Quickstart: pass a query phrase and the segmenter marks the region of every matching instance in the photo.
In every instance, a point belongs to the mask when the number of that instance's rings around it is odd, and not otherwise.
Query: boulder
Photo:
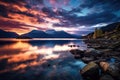
[[[107,74],[105,74],[101,76],[100,79],[101,80],[114,80],[113,77]]]
[[[120,64],[114,63],[112,64],[110,64],[108,68],[107,73],[113,76],[116,80],[120,80],[120,67],[119,69],[120,65]]]
[[[88,80],[98,80],[99,78],[99,67],[96,63],[92,62],[88,63],[81,71],[82,72],[80,72],[83,78],[83,79]]]
[[[106,73],[110,75],[114,78],[116,79],[114,80],[120,80],[120,67],[119,69],[120,65],[119,63],[112,63],[104,62],[100,62],[100,65],[104,73]]]
[[[81,60],[86,63],[90,62],[94,60],[94,57],[83,57]]]
[[[104,72],[107,71],[108,67],[109,67],[109,63],[105,62],[100,62],[100,66]]]

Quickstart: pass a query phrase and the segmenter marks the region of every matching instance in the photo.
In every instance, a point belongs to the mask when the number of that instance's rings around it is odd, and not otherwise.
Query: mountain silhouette
[[[44,31],[38,30],[33,30],[27,33],[20,35],[16,34],[18,33],[12,32],[8,32],[0,29],[0,38],[21,38],[19,39],[24,38],[78,38],[79,36],[67,33],[68,32],[62,31],[48,30]]]
[[[74,38],[76,37],[64,31],[60,31],[50,30],[44,31],[46,32],[39,30],[32,30],[32,31],[22,35],[20,36],[25,36],[33,38]]]
[[[33,38],[48,38],[50,36],[48,34],[43,31],[37,30],[32,30],[32,31],[22,35],[20,36],[25,36]]]
[[[15,38],[19,36],[17,33],[13,32],[8,32],[0,29],[0,38]]]

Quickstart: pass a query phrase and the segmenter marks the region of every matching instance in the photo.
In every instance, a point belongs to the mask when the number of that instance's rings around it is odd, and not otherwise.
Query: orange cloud
[[[18,11],[24,12],[28,10],[26,7],[22,6],[21,6],[14,4],[12,7],[15,9],[20,10]]]
[[[0,1],[0,5],[8,6],[8,4],[4,2]]]

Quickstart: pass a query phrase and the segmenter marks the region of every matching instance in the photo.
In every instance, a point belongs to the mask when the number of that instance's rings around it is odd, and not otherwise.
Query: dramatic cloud
[[[94,30],[95,27],[100,27],[108,24],[111,23],[120,21],[120,1],[118,0],[111,0],[113,1],[107,0],[66,0],[0,0],[0,29],[2,29],[8,31],[13,31],[19,33],[17,34],[22,34],[32,30],[35,29],[44,31],[49,29],[62,30],[69,32],[69,33],[84,34],[88,33]]]

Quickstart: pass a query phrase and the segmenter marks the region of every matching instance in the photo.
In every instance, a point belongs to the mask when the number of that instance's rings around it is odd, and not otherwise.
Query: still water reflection
[[[81,80],[81,78],[79,72],[80,68],[81,68],[86,64],[84,64],[80,61],[76,61],[73,56],[73,55],[68,51],[73,48],[68,47],[68,45],[75,44],[80,45],[79,49],[83,49],[82,50],[86,49],[86,46],[82,40],[42,40],[20,40],[15,39],[13,40],[0,40],[0,80],[38,80]]]

